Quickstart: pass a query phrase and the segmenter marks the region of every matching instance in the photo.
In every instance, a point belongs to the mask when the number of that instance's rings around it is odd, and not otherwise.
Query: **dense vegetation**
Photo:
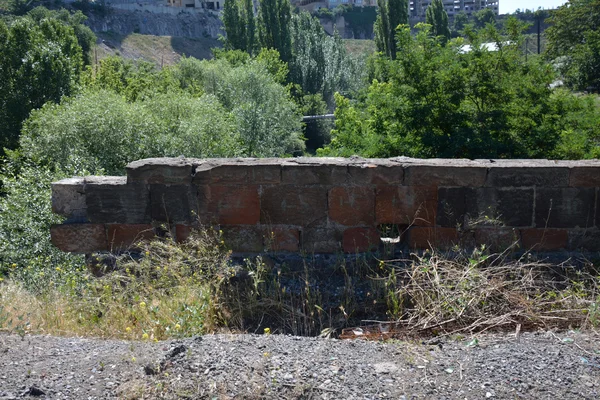
[[[57,289],[65,296],[88,295],[99,301],[109,302],[110,294],[97,285],[90,288],[82,257],[59,253],[49,242],[49,225],[60,222],[50,208],[50,183],[65,176],[90,174],[121,174],[127,163],[138,158],[182,155],[191,157],[294,156],[313,150],[322,155],[385,157],[393,156],[495,158],[596,158],[600,152],[600,114],[597,97],[581,90],[598,91],[600,62],[599,0],[573,0],[549,16],[548,52],[540,57],[523,55],[523,31],[528,27],[511,18],[500,26],[489,12],[478,13],[473,20],[456,18],[452,31],[438,2],[434,2],[426,23],[409,30],[407,0],[381,0],[374,30],[378,52],[365,59],[350,57],[338,35],[328,36],[314,16],[292,11],[288,0],[263,0],[256,11],[251,1],[226,0],[223,18],[227,34],[225,49],[214,51],[215,59],[206,62],[186,57],[175,65],[159,69],[156,65],[110,57],[92,66],[89,52],[95,37],[83,24],[83,14],[37,8],[24,15],[0,19],[0,145],[5,148],[1,171],[2,195],[0,199],[0,281],[8,277],[34,293]],[[335,110],[336,122],[330,137],[326,121],[303,127],[300,117]],[[188,308],[184,314],[205,312]],[[554,88],[562,80],[567,86]]]

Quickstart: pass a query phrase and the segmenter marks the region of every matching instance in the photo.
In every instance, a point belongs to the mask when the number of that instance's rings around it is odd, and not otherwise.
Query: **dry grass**
[[[127,59],[148,61],[160,66],[167,66],[175,64],[179,61],[182,56],[190,56],[200,59],[208,59],[212,58],[211,48],[221,47],[221,43],[217,39],[211,38],[188,38],[164,36],[145,35],[134,33],[127,35],[121,35],[114,33],[96,33],[100,41],[92,51],[92,59],[96,59],[100,60],[109,56],[119,55]]]
[[[117,267],[111,267],[111,257],[104,271],[98,271],[98,266],[105,265],[100,259],[96,260],[96,273],[103,276],[91,279],[72,291],[64,291],[57,288],[49,289],[45,293],[33,295],[16,282],[5,282],[0,293],[0,328],[19,333],[41,333],[57,335],[156,340],[200,334],[212,330],[218,318],[214,309],[216,305],[212,296],[215,283],[223,279],[222,274],[226,273],[228,253],[219,245],[218,233],[211,231],[203,231],[184,244],[179,246],[168,239],[139,244],[142,257],[124,256],[116,260]]]
[[[359,324],[369,316],[386,322],[388,337],[396,332],[418,336],[478,332],[494,329],[587,327],[600,325],[600,273],[592,263],[564,263],[560,265],[533,260],[529,254],[516,259],[509,257],[511,248],[502,253],[489,253],[485,248],[449,254],[428,251],[420,255],[413,254],[409,260],[388,260],[373,264],[361,260],[352,267],[341,257],[332,268],[338,270],[325,273],[305,260],[304,267],[293,271],[282,265],[275,265],[267,256],[245,261],[244,265],[232,262],[229,252],[224,248],[220,233],[212,230],[200,230],[184,243],[174,243],[169,237],[138,244],[136,251],[126,256],[94,260],[96,278],[89,274],[83,282],[66,290],[58,285],[36,296],[15,282],[0,282],[0,329],[20,333],[37,333],[57,335],[152,340],[191,336],[227,328],[234,331],[262,332],[267,328],[272,332],[284,332],[302,335],[333,334],[343,328]]]
[[[517,259],[507,258],[506,253],[490,254],[477,249],[474,253],[461,253],[450,256],[435,252],[427,252],[421,256],[414,256],[415,260],[407,267],[393,269],[395,293],[387,300],[400,329],[413,333],[448,334],[462,332],[479,332],[491,329],[514,329],[517,325],[525,329],[597,326],[600,322],[600,271],[591,263],[580,263],[576,265],[566,262],[559,265],[540,261],[532,261],[529,254]]]

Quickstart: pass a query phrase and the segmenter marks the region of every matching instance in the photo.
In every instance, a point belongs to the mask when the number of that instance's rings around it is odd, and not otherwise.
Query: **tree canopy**
[[[400,25],[408,25],[408,0],[378,0],[378,14],[374,25],[375,39],[377,50],[392,59],[396,58],[397,49],[396,38],[396,28]]]
[[[551,67],[538,59],[526,61],[522,58],[519,39],[512,34],[510,42],[491,26],[478,34],[471,32],[470,50],[466,52],[463,39],[452,40],[445,47],[429,33],[430,25],[421,25],[415,38],[406,25],[398,31],[398,60],[387,61],[388,79],[384,81],[373,81],[364,100],[353,102],[341,96],[336,97],[337,104],[335,125],[330,146],[320,152],[321,155],[335,155],[348,156],[357,154],[368,157],[387,157],[396,156],[466,158],[547,158],[592,157],[598,154],[598,140],[600,136],[600,115],[592,99],[550,89],[554,74]],[[498,51],[489,50],[480,43],[494,39]],[[516,29],[514,21],[507,25]]]
[[[571,0],[550,14],[548,21],[551,25],[545,32],[547,39],[547,57],[555,62],[566,79],[566,83],[575,89],[582,90],[589,88],[600,91],[600,0]]]
[[[39,108],[48,101],[58,102],[63,97],[72,94],[83,66],[83,52],[72,27],[54,18],[44,18],[38,21],[30,17],[21,17],[8,25],[0,19],[0,93],[0,147],[14,148],[17,144],[22,123],[33,109]]]
[[[427,7],[426,12],[426,23],[432,25],[431,32],[433,35],[442,37],[444,41],[450,39],[450,31],[448,23],[448,15],[443,6],[442,0],[433,0],[431,4]]]

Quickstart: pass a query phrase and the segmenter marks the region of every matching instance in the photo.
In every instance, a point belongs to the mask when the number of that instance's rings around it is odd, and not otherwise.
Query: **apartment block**
[[[497,14],[499,14],[499,0],[443,0],[443,4],[446,11],[450,17],[461,12],[468,14],[479,11],[485,8],[490,8]],[[424,18],[427,7],[431,4],[432,0],[413,0],[409,2],[410,14],[411,17]]]

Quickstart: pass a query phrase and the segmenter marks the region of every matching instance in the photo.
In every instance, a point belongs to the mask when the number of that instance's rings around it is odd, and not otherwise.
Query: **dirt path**
[[[476,342],[469,339],[440,341],[423,344],[395,341],[384,343],[296,337],[276,335],[211,335],[178,341],[150,343],[36,336],[0,335],[0,400],[31,397],[54,399],[140,398],[237,399],[413,399],[483,399],[487,398],[534,399],[600,399],[600,338],[592,333],[525,333],[517,341],[514,335],[481,335]]]

